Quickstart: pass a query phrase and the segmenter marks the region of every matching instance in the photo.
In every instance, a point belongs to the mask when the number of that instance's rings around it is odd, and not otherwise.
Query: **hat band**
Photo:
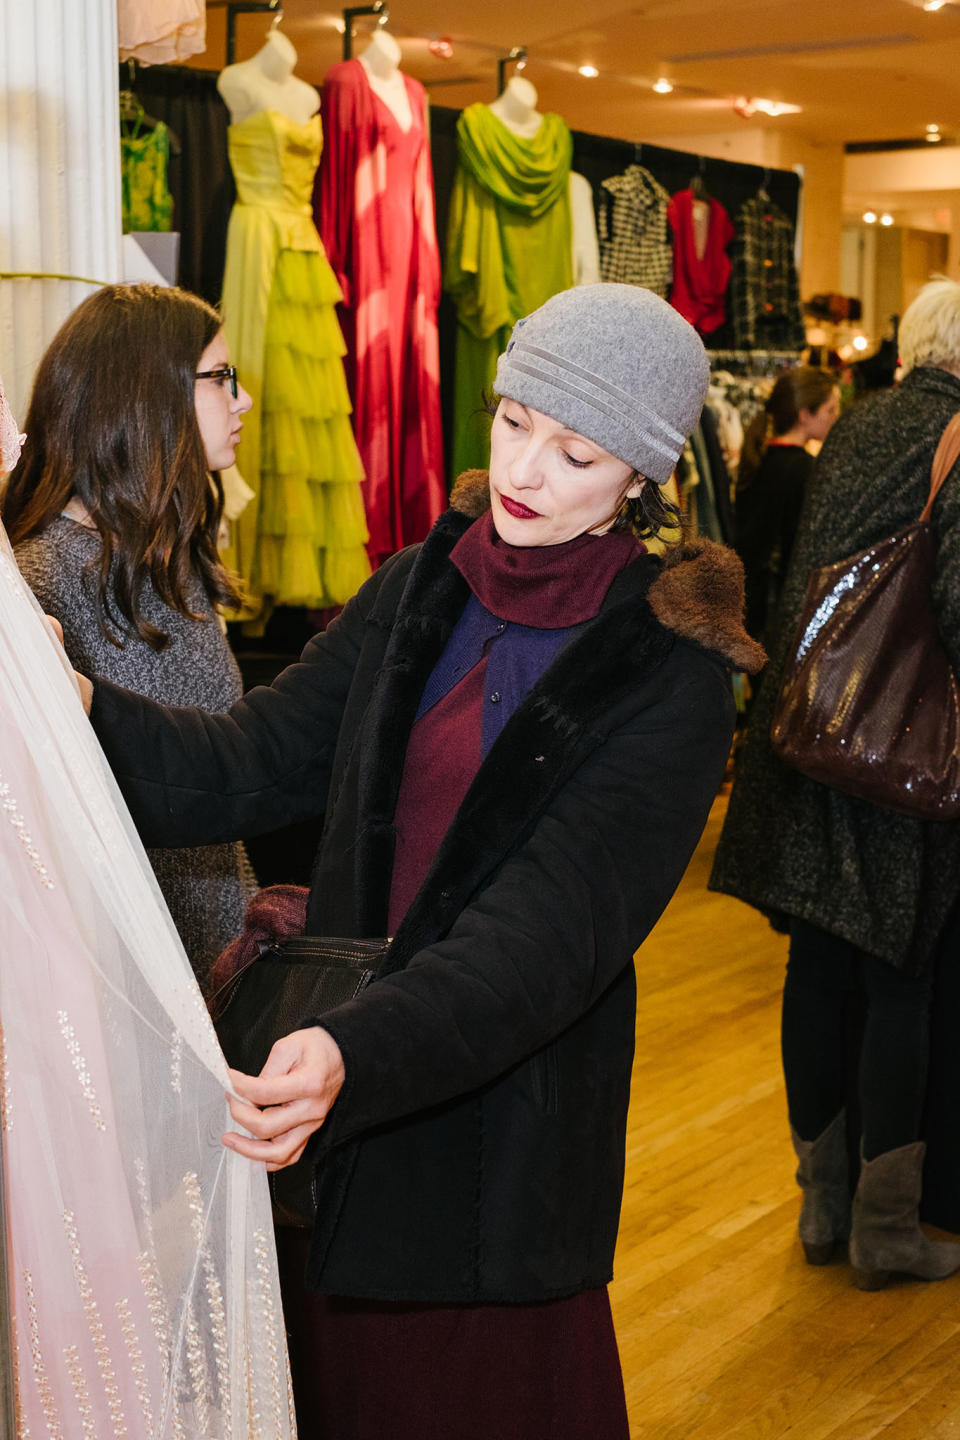
[[[642,447],[647,447],[662,455],[674,464],[678,458],[683,441],[682,436],[677,446],[670,446],[657,436],[640,427],[625,415],[621,409],[606,401],[595,388],[577,384],[565,377],[545,370],[518,358],[514,349],[505,358],[505,368],[515,370],[556,389],[560,390],[604,414],[616,422]]]
[[[630,424],[636,412],[640,411],[662,436],[680,448],[684,444],[685,436],[674,428],[661,416],[638,397],[608,380],[573,363],[565,357],[532,345],[520,336],[514,340],[514,348],[534,356],[583,382],[588,393],[596,390],[604,393],[616,406],[625,422]]]

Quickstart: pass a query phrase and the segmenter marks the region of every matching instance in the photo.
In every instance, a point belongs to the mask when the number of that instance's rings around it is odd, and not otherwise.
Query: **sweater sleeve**
[[[166,707],[104,681],[95,682],[91,720],[145,845],[157,847],[203,845],[255,835],[323,812],[341,719],[360,647],[367,610],[378,576],[374,576],[324,633],[309,642],[299,662],[287,668],[270,686],[253,689],[225,714],[211,714],[197,708]]]
[[[726,668],[689,645],[680,644],[629,719],[598,745],[564,785],[529,836],[477,898],[462,910],[445,939],[418,952],[405,969],[382,977],[357,998],[319,1020],[342,1050],[348,1079],[318,1143],[326,1149],[369,1128],[473,1091],[503,1074],[553,1040],[589,1010],[619,976],[659,918],[681,878],[703,828],[727,758],[735,717]]]

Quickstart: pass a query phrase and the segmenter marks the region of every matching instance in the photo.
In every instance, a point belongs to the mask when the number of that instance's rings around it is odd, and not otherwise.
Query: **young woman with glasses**
[[[231,465],[250,399],[238,382],[215,310],[184,291],[145,285],[105,287],[82,303],[60,328],[39,366],[26,423],[27,442],[2,498],[2,515],[22,571],[44,608],[62,623],[66,647],[74,664],[164,703],[224,711],[242,694],[240,676],[216,615],[217,605],[236,603],[238,593],[218,557],[217,538],[223,506],[218,471]],[[241,845],[231,844],[150,853],[155,872],[201,984],[220,949],[238,933],[253,878]]]

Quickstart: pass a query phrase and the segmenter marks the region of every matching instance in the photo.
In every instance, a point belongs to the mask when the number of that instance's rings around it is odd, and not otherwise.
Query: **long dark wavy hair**
[[[141,614],[140,595],[147,578],[166,605],[191,619],[201,619],[188,602],[191,577],[198,575],[212,604],[237,605],[239,590],[218,557],[217,538],[224,500],[219,475],[210,476],[194,405],[195,373],[201,356],[222,327],[219,314],[202,300],[182,290],[143,284],[106,286],[83,302],[64,322],[39,364],[25,425],[27,442],[0,502],[0,512],[13,545],[45,529],[75,495],[84,506],[100,538],[100,553],[90,567],[96,578],[100,628],[111,644],[138,637],[159,652],[170,638]]]

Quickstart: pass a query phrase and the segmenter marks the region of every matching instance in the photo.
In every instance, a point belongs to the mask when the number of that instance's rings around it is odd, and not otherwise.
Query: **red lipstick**
[[[499,498],[507,513],[516,518],[522,519],[531,518],[542,518],[539,513],[520,503],[510,499],[501,494]]]

